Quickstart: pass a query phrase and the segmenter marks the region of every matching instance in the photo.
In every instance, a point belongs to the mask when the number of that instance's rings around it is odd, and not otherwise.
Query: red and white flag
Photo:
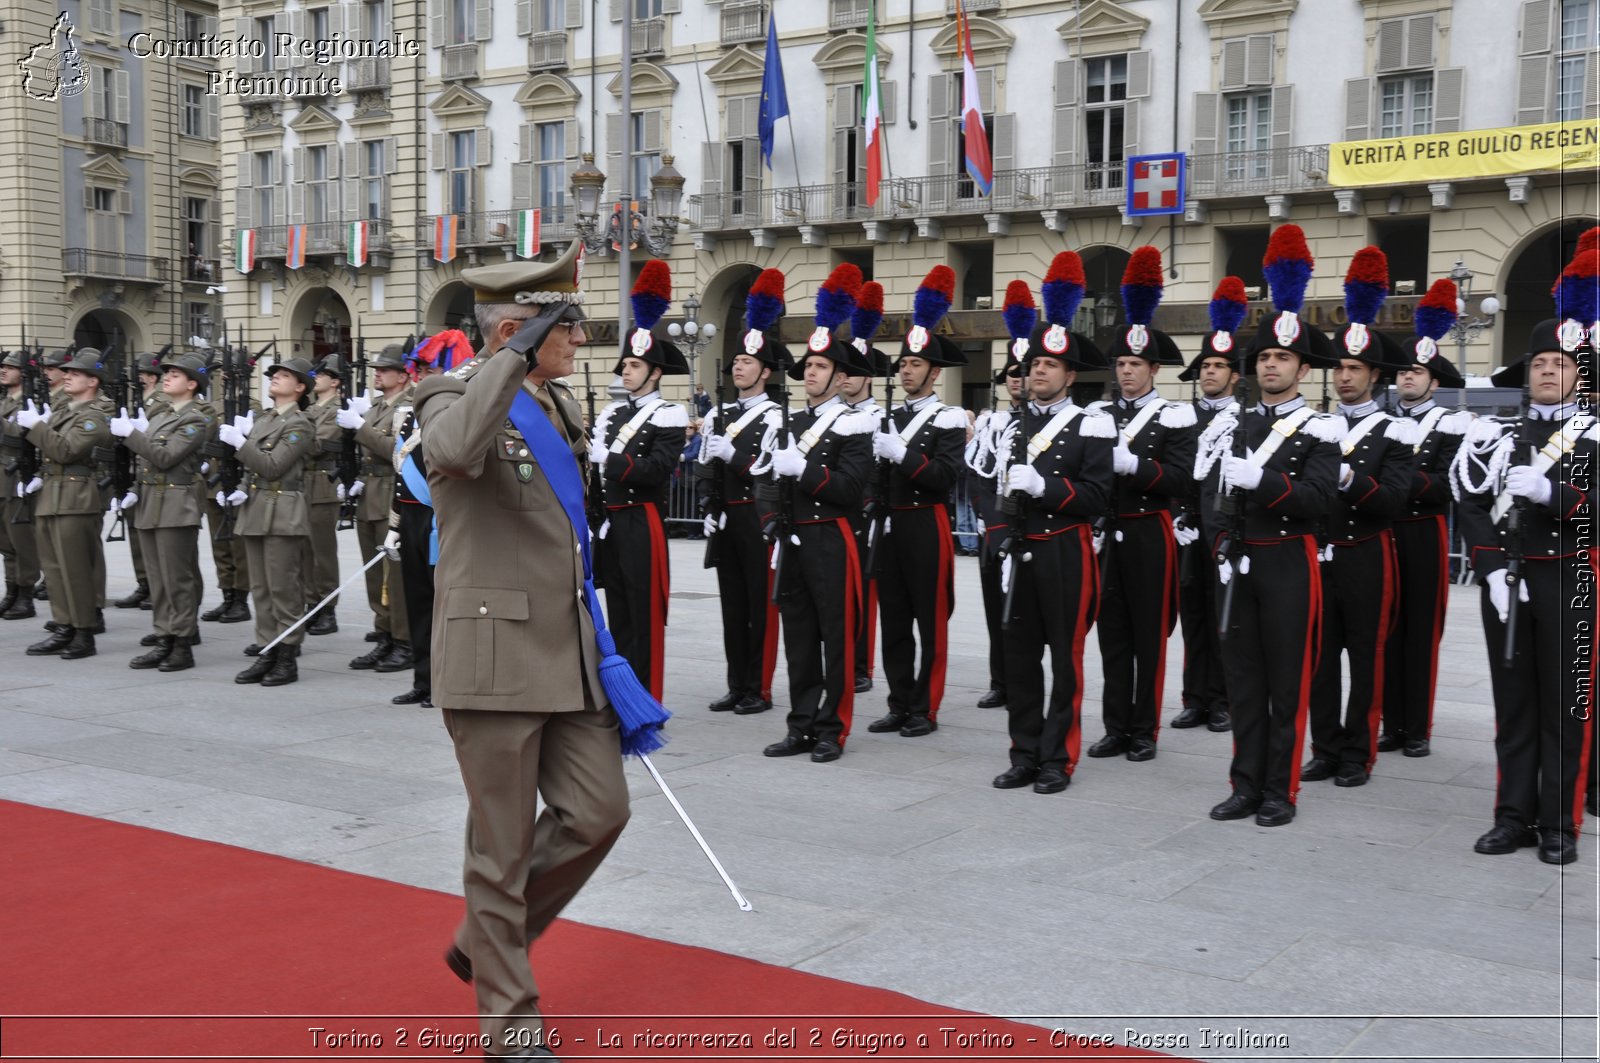
[[[956,9],[963,65],[962,98],[962,129],[965,141],[965,164],[967,172],[983,195],[991,194],[993,180],[993,165],[986,130],[983,123],[983,105],[980,97],[979,84],[968,24],[961,1],[957,0]]]
[[[875,37],[875,0],[869,0],[869,8],[863,92],[863,123],[865,131],[866,175],[865,201],[870,206],[875,205],[879,197],[882,174],[882,104],[879,60]]]
[[[453,260],[456,255],[458,216],[451,214],[435,216],[433,257],[438,262],[447,263]]]

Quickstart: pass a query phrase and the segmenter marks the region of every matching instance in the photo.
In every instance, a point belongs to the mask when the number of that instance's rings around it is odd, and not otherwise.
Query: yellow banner
[[[1331,144],[1329,151],[1329,183],[1337,186],[1444,181],[1596,166],[1600,159],[1600,121],[1582,121],[1487,129]]]

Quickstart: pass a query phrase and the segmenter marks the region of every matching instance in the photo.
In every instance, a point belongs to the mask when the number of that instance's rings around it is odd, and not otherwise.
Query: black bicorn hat
[[[1276,313],[1263,318],[1247,356],[1244,367],[1246,375],[1254,374],[1255,355],[1267,349],[1287,350],[1299,356],[1304,363],[1317,368],[1332,369],[1338,365],[1338,351],[1326,334],[1302,320],[1300,313],[1315,264],[1307,246],[1303,230],[1295,224],[1284,224],[1272,232],[1263,262],[1264,276],[1267,281]]]
[[[1241,345],[1236,334],[1248,313],[1248,300],[1242,279],[1229,274],[1219,283],[1208,306],[1208,314],[1212,328],[1202,342],[1200,351],[1177,377],[1180,381],[1189,382],[1197,379],[1202,366],[1208,358],[1220,358],[1229,363],[1234,372],[1241,371]]]
[[[852,263],[840,263],[818,289],[816,299],[815,328],[808,340],[804,357],[788,369],[789,378],[799,380],[804,378],[804,361],[812,356],[821,356],[833,361],[837,369],[849,376],[872,376],[872,366],[856,347],[839,337],[836,331],[854,312],[863,282],[861,270]]]
[[[966,356],[957,345],[935,331],[950,309],[953,300],[955,280],[955,273],[948,265],[938,264],[930,270],[913,298],[913,325],[902,342],[901,349],[895,364],[906,357],[919,357],[935,367],[958,367],[967,365]]]
[[[644,263],[630,296],[635,327],[624,341],[619,361],[614,372],[620,375],[627,357],[637,358],[661,370],[662,375],[687,375],[691,370],[681,350],[671,341],[655,335],[652,331],[671,305],[671,273],[667,263],[659,259],[650,259]]]
[[[1157,365],[1183,365],[1181,350],[1167,333],[1150,326],[1164,292],[1163,266],[1159,249],[1148,245],[1135,249],[1129,259],[1122,279],[1120,291],[1127,323],[1116,331],[1115,338],[1104,355],[1113,366],[1117,359],[1124,356],[1138,357]]]

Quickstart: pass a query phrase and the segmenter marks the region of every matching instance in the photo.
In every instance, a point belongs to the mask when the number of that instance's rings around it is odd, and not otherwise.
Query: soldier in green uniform
[[[19,619],[35,617],[34,592],[40,574],[39,557],[35,539],[33,517],[36,496],[25,493],[26,484],[18,478],[19,464],[25,443],[22,431],[11,420],[24,403],[22,376],[24,354],[21,350],[8,353],[0,363],[0,516],[0,554],[4,559],[6,583],[5,596],[0,601],[0,619]]]
[[[156,638],[151,650],[130,660],[130,668],[172,672],[194,666],[192,647],[198,637],[197,616],[203,584],[199,567],[198,542],[204,482],[199,470],[203,446],[211,436],[211,421],[196,401],[207,381],[205,361],[194,355],[179,355],[161,363],[164,400],[147,402],[136,419],[121,410],[109,427],[138,458],[133,518],[148,566]]]
[[[362,451],[360,478],[350,491],[360,491],[357,502],[356,525],[361,556],[368,560],[381,548],[387,534],[389,511],[396,487],[393,460],[396,404],[409,403],[410,378],[405,366],[403,345],[387,345],[372,363],[373,381],[380,394],[352,398],[348,409],[338,411],[335,418],[340,428],[354,429]],[[379,639],[372,650],[350,662],[350,668],[393,672],[412,667],[410,637],[399,565],[387,559],[367,571],[366,583]]]
[[[225,525],[224,506],[209,489],[205,494],[204,509],[218,585],[223,594],[222,602],[201,614],[200,620],[227,623],[248,622],[251,614],[246,600],[250,591],[250,577],[247,554],[243,538],[236,533],[229,539],[217,539]],[[220,391],[226,379],[219,352],[209,363],[208,372],[212,381],[210,393],[215,398],[206,405],[213,424],[220,426],[222,412]],[[227,450],[219,441],[207,451],[209,482],[214,484],[219,460]]]
[[[292,358],[273,366],[268,373],[268,397],[273,407],[258,416],[252,412],[218,428],[219,440],[235,449],[247,475],[236,498],[222,500],[240,506],[235,532],[245,540],[256,616],[255,632],[258,645],[266,645],[302,615],[304,603],[302,551],[311,526],[302,487],[307,461],[316,448],[315,432],[303,411],[308,404],[314,371],[306,359]],[[298,681],[297,660],[304,635],[304,627],[296,629],[281,644],[258,654],[252,665],[235,677],[235,682],[278,686]]]
[[[347,371],[337,354],[329,354],[316,365],[313,402],[305,411],[319,443],[307,465],[305,492],[310,518],[310,534],[307,540],[307,554],[304,565],[307,608],[319,603],[340,584],[337,539],[336,535],[341,499],[338,483],[338,462],[342,447],[342,432],[335,419],[340,409],[340,384]],[[311,620],[306,630],[309,635],[331,634],[338,630],[334,603],[329,603]]]
[[[101,530],[106,504],[98,484],[101,471],[94,463],[94,452],[111,444],[107,413],[98,393],[107,373],[100,351],[85,347],[63,366],[62,401],[40,412],[29,401],[15,416],[15,421],[42,454],[41,487],[36,510],[37,534],[50,546],[44,553],[46,579],[52,588],[51,605],[56,627],[48,638],[27,648],[29,656],[59,655],[64,659],[80,659],[96,654],[94,635],[104,627],[96,604],[103,599],[105,570]]]
[[[141,392],[139,404],[147,420],[154,418],[168,405],[161,390],[161,377],[156,354],[142,353],[135,356],[135,364]],[[139,535],[130,532],[127,536],[137,583],[134,592],[112,603],[118,608],[152,609],[149,579],[143,556],[143,544]],[[114,508],[124,508],[121,498],[113,501]]]

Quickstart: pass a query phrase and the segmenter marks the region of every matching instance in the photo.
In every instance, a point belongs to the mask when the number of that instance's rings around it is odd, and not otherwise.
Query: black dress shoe
[[[772,708],[772,703],[757,696],[747,694],[742,697],[733,709],[734,715],[748,715],[761,713]]]
[[[809,752],[816,743],[811,739],[793,735],[788,735],[782,741],[768,745],[763,751],[763,755],[769,757],[785,757],[794,756]]]
[[[854,688],[855,693],[865,693],[873,690],[873,681],[871,677],[863,675],[856,677]]]
[[[1562,830],[1542,830],[1537,854],[1541,861],[1548,864],[1563,865],[1575,862],[1577,858],[1576,838]]]
[[[391,698],[391,704],[404,705],[423,703],[429,699],[430,691],[418,687],[414,687],[409,691]]]
[[[1127,760],[1135,762],[1149,761],[1155,758],[1157,751],[1157,745],[1153,739],[1141,737],[1131,739],[1128,750],[1125,755]]]
[[[1066,789],[1070,783],[1070,777],[1059,767],[1048,766],[1041,768],[1033,784],[1033,792],[1040,794],[1051,794],[1058,793]]]
[[[735,691],[730,690],[720,698],[707,705],[710,711],[717,712],[732,711],[743,697]]]
[[[25,655],[34,656],[57,655],[71,643],[74,632],[72,628],[59,624],[57,629],[42,641],[27,647]]]
[[[977,707],[986,709],[1004,707],[1007,702],[1007,695],[1003,689],[996,687],[991,689],[977,701]]]
[[[1231,731],[1233,726],[1230,712],[1226,709],[1218,709],[1211,712],[1207,723],[1207,729],[1212,732],[1222,733]]]
[[[375,664],[374,670],[380,673],[389,673],[406,670],[413,667],[413,656],[410,644],[406,641],[395,640],[390,643],[390,650],[382,659]]]
[[[1384,731],[1380,735],[1376,744],[1377,752],[1389,752],[1401,749],[1407,742],[1406,736],[1401,732],[1394,732]]]
[[[338,632],[338,625],[334,606],[328,606],[319,611],[307,627],[307,634],[313,636],[321,636]]]
[[[1336,786],[1345,787],[1356,787],[1365,785],[1369,779],[1369,774],[1360,764],[1341,764],[1333,780]]]
[[[1331,760],[1314,757],[1303,766],[1301,772],[1301,780],[1305,782],[1326,780],[1335,776],[1339,770],[1338,764]]]
[[[872,733],[881,733],[898,732],[906,723],[909,718],[909,714],[892,711],[868,725],[867,730]]]
[[[1409,739],[1405,741],[1402,751],[1404,756],[1408,757],[1417,758],[1429,756],[1431,752],[1430,740],[1426,738]]]
[[[1087,756],[1094,758],[1106,758],[1126,753],[1130,748],[1131,744],[1130,739],[1124,736],[1107,734],[1092,745],[1087,751]]]
[[[1504,855],[1512,853],[1523,847],[1531,847],[1539,844],[1539,834],[1531,827],[1523,827],[1512,824],[1496,824],[1492,829],[1481,836],[1474,845],[1474,852],[1486,855]]]
[[[1222,821],[1244,819],[1254,814],[1261,806],[1261,799],[1236,793],[1211,809],[1209,814],[1212,819]]]
[[[452,943],[444,954],[444,961],[449,968],[461,981],[470,984],[473,979],[473,973],[471,960],[464,951]]]
[[[1273,827],[1289,824],[1296,816],[1296,807],[1281,798],[1270,797],[1263,800],[1255,818],[1257,825],[1267,827]]]
[[[838,760],[842,754],[842,747],[836,742],[824,739],[817,741],[811,752],[810,758],[813,763],[824,763]]]
[[[1023,787],[1032,783],[1039,773],[1037,768],[1026,766],[1013,766],[992,780],[992,787],[1000,789],[1010,789]]]
[[[905,723],[901,726],[898,733],[904,737],[918,737],[927,735],[937,730],[937,723],[928,716],[918,715],[912,715],[907,718]]]
[[[1170,726],[1179,729],[1184,729],[1196,727],[1206,724],[1209,718],[1209,712],[1200,706],[1185,706],[1176,717],[1171,721]]]
[[[93,629],[74,629],[71,640],[60,652],[59,656],[65,660],[72,660],[85,658],[93,656],[97,653]]]
[[[262,650],[261,644],[255,643],[250,643],[245,646],[242,651],[245,656],[251,657],[255,657],[259,656]]]

